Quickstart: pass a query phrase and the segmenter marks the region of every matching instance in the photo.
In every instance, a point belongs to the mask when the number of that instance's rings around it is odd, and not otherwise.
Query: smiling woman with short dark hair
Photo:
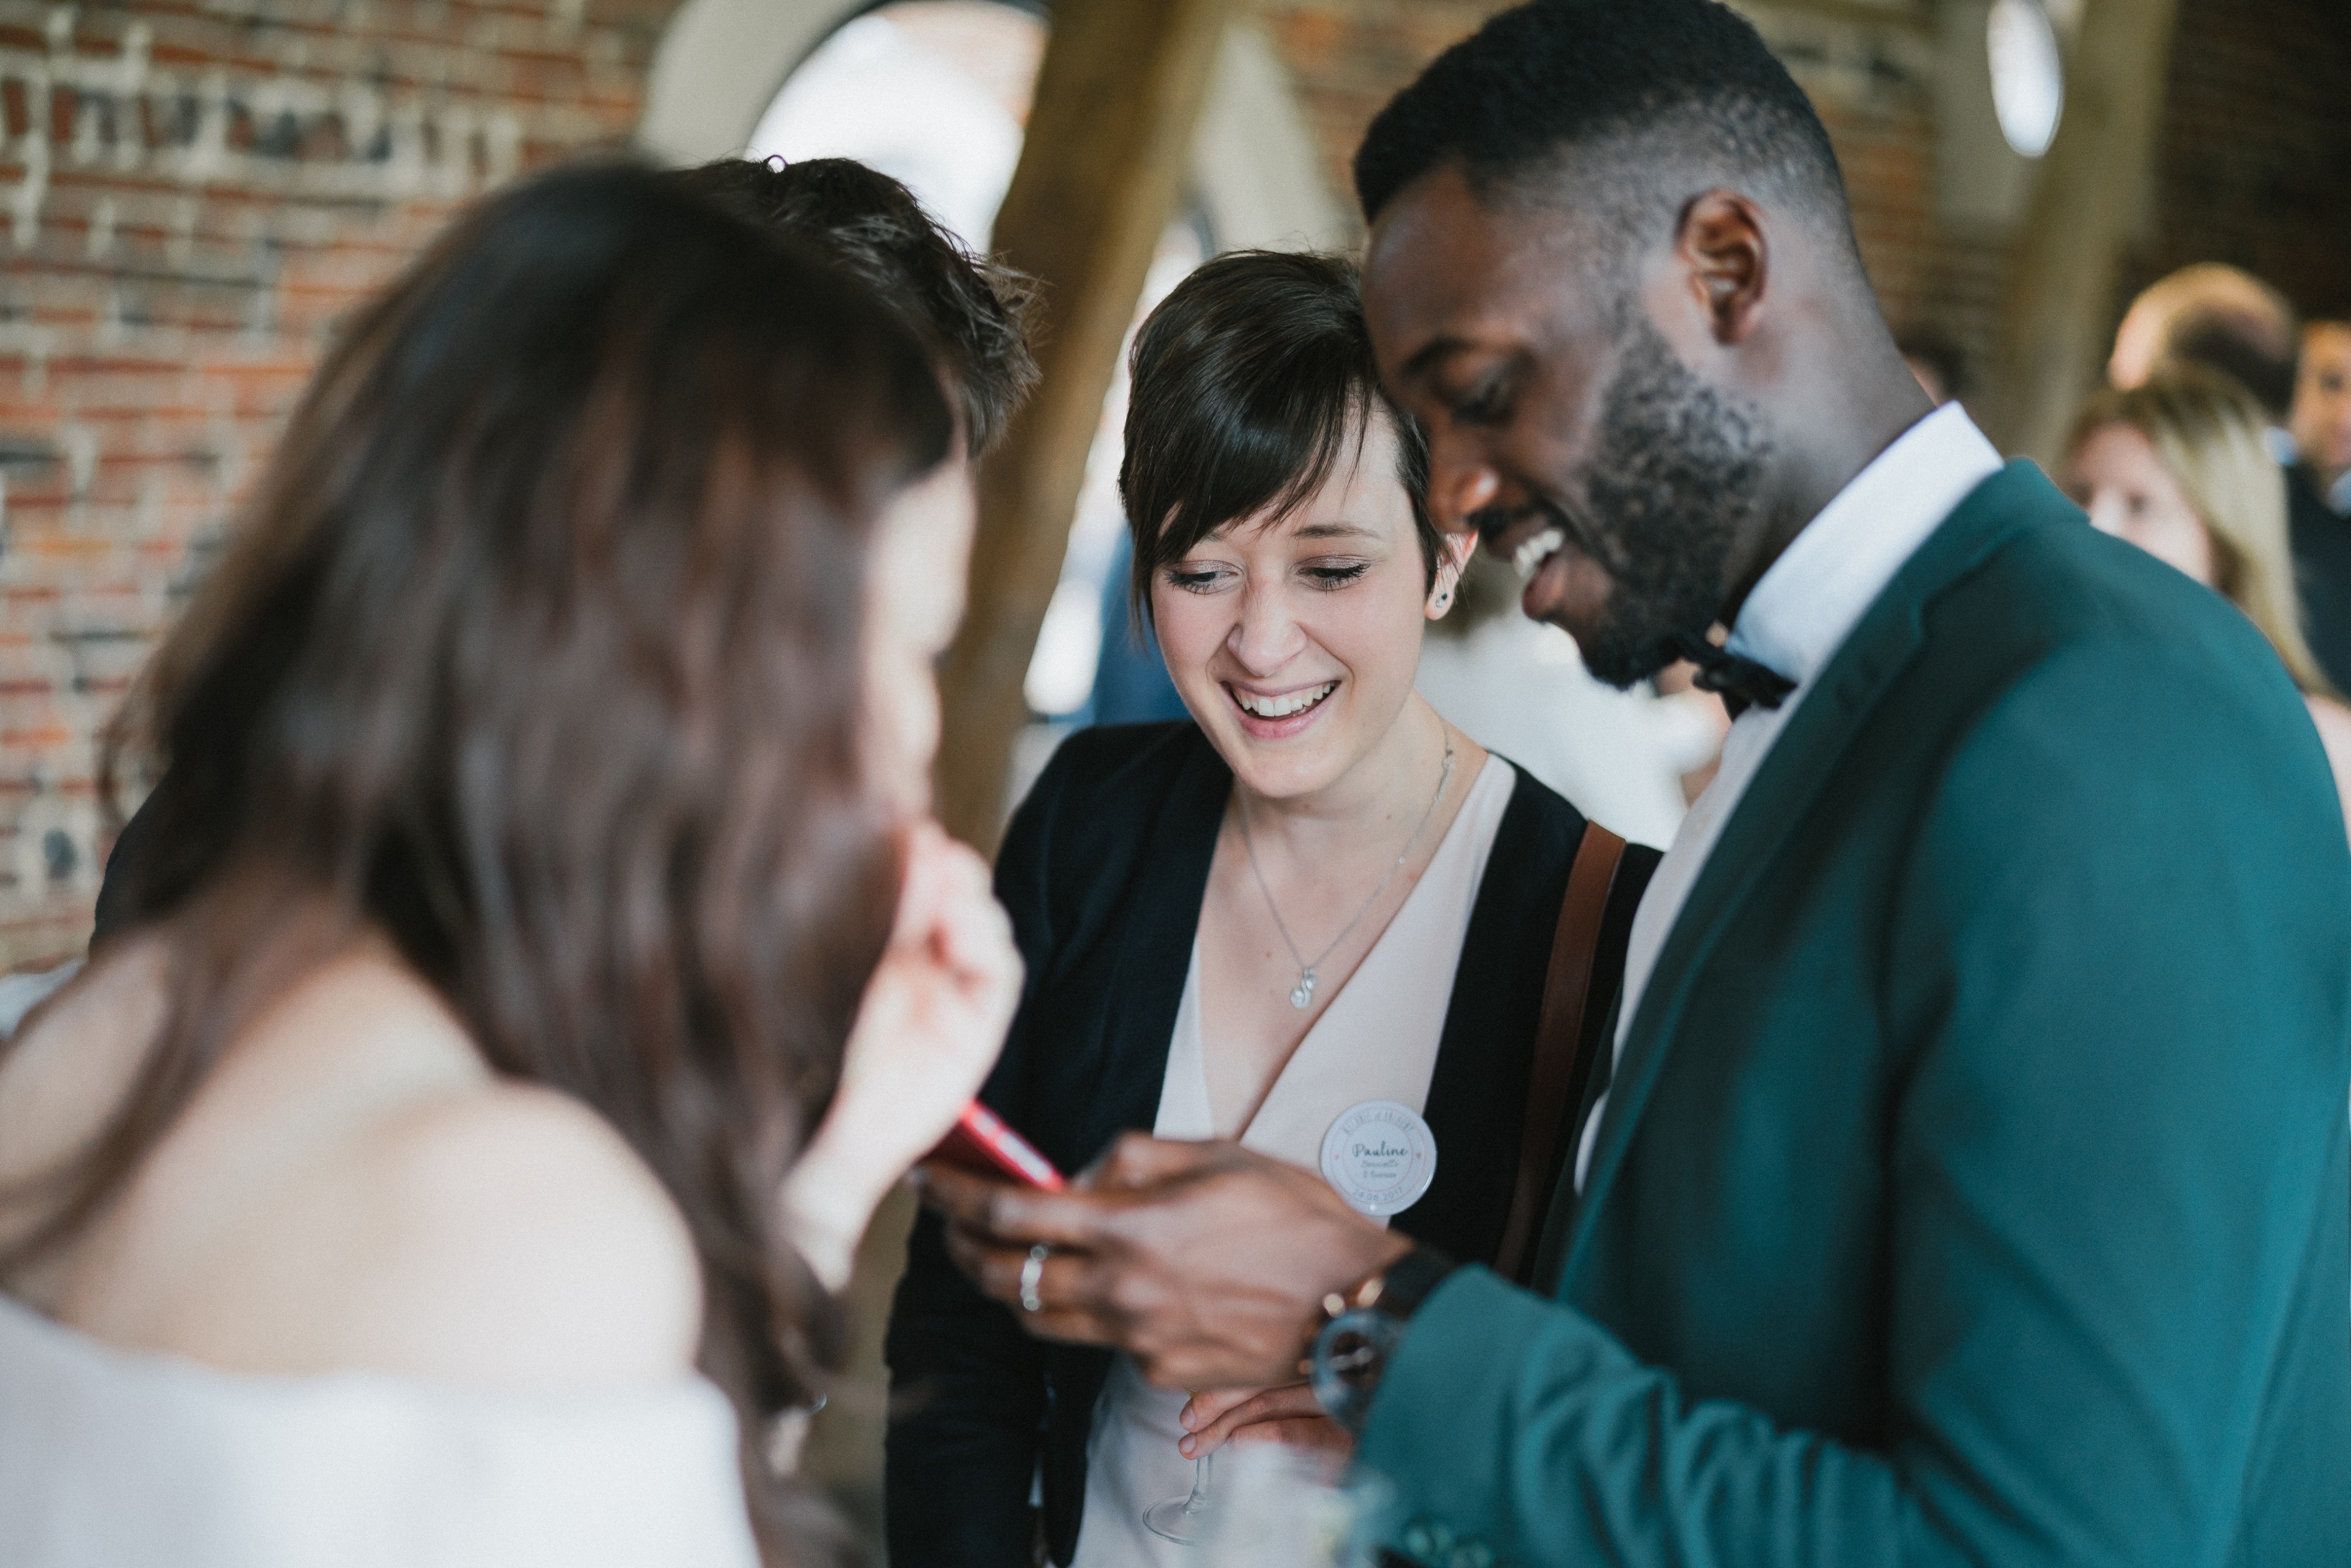
[[[1084,1165],[1121,1131],[1234,1140],[1322,1172],[1348,1202],[1463,1258],[1496,1258],[1516,1185],[1546,955],[1584,821],[1570,804],[1452,727],[1413,687],[1423,630],[1450,607],[1468,540],[1439,536],[1426,514],[1426,444],[1380,391],[1352,266],[1331,256],[1242,253],[1214,259],[1176,288],[1137,336],[1122,484],[1137,561],[1132,591],[1155,628],[1189,720],[1081,731],[1065,744],[1013,821],[997,875],[1029,968],[1024,1003],[985,1099],[1067,1169]],[[928,1220],[916,1234],[888,1346],[902,1412],[890,1431],[891,1559],[902,1568],[1022,1561],[1033,1532],[1030,1483],[1041,1464],[1045,1536],[1055,1562],[1105,1568],[1183,1561],[1141,1516],[1191,1486],[1195,1463],[1231,1437],[1344,1448],[1301,1385],[1198,1398],[1147,1386],[1123,1357],[1039,1347],[954,1272]]]

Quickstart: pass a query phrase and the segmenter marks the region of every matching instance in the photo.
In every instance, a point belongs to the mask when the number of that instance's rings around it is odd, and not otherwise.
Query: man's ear
[[[1687,271],[1690,289],[1706,316],[1717,343],[1728,346],[1743,340],[1753,327],[1767,289],[1769,264],[1768,246],[1761,211],[1750,198],[1728,190],[1714,189],[1697,196],[1684,209],[1677,236],[1676,252]]]

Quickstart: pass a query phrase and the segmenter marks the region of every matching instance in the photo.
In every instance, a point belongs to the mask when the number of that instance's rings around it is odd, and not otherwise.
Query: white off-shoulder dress
[[[0,1564],[18,1568],[753,1568],[758,1562],[742,1490],[733,1406],[700,1377],[639,1391],[551,1394],[486,1391],[362,1373],[294,1377],[229,1374],[177,1358],[112,1348],[0,1293]]]

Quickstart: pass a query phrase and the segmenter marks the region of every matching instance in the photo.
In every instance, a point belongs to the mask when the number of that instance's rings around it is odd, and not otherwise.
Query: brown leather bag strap
[[[1588,823],[1572,867],[1556,929],[1543,994],[1531,1072],[1521,1148],[1510,1204],[1494,1267],[1507,1277],[1524,1282],[1531,1270],[1541,1222],[1557,1182],[1561,1151],[1577,1088],[1584,1076],[1579,1048],[1593,1031],[1587,1028],[1595,959],[1611,892],[1627,842],[1595,823]]]

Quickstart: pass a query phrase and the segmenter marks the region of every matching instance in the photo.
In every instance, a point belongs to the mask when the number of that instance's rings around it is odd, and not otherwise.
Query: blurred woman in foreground
[[[2226,376],[2192,366],[2165,370],[2129,391],[2110,391],[2092,402],[2077,422],[2068,451],[2068,487],[2099,529],[2130,541],[2230,598],[2267,637],[2302,691],[2347,806],[2351,810],[2351,713],[2328,685],[2307,646],[2288,543],[2286,477],[2264,443],[2268,418],[2252,396]]]
[[[885,591],[877,560],[959,559],[970,528],[962,487],[919,485],[950,450],[954,426],[921,345],[862,291],[649,172],[606,167],[548,176],[486,203],[353,324],[308,391],[233,550],[150,670],[145,724],[179,784],[128,904],[132,922],[0,1057],[0,1550],[10,1564],[735,1564],[799,1556],[789,1490],[764,1458],[775,1419],[812,1398],[841,1338],[828,1299],[874,1200],[939,1136],[993,1059],[1018,967],[978,862],[916,818],[937,724],[927,664],[954,626],[953,594]]]

